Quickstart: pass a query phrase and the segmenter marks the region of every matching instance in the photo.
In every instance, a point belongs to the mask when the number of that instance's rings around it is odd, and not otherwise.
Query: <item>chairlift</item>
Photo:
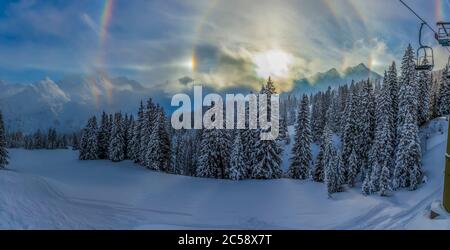
[[[417,71],[421,71],[432,70],[434,67],[434,56],[433,49],[429,46],[427,46],[422,44],[422,35],[423,27],[427,24],[422,22],[419,35],[419,44],[420,46],[417,51],[417,57],[416,55],[417,60],[416,67],[415,67]]]
[[[435,35],[436,40],[438,40],[439,44],[445,47],[449,47],[450,45],[450,22],[438,22],[437,24],[438,28],[438,32]]]

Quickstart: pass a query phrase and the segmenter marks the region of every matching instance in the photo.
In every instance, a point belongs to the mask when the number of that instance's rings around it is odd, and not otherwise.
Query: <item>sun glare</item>
[[[293,57],[292,55],[280,50],[271,50],[259,53],[254,56],[253,61],[256,66],[257,75],[263,78],[266,78],[270,76],[280,78],[287,78],[289,75],[289,70],[290,66],[293,62]]]

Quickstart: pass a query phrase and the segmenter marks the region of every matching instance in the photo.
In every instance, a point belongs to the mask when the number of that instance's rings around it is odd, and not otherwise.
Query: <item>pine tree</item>
[[[282,142],[287,145],[290,143],[290,139],[289,134],[287,123],[287,114],[285,114],[280,118],[279,125],[279,135],[277,139],[278,141]]]
[[[382,169],[384,167],[388,168],[389,170],[394,168],[392,158],[394,151],[394,144],[393,140],[394,132],[391,125],[392,111],[392,102],[388,84],[384,84],[377,97],[376,118],[376,125],[375,140],[370,155],[370,160],[369,160],[372,170],[370,187],[375,192],[380,189],[380,182],[379,182]]]
[[[252,179],[274,179],[282,177],[281,162],[281,158],[280,156],[282,152],[280,147],[277,145],[276,141],[268,140],[258,140],[256,146],[256,151],[255,156],[256,164],[252,172]]]
[[[141,151],[140,149],[141,145],[141,133],[144,122],[144,106],[141,100],[140,105],[138,112],[137,121],[136,119],[135,125],[133,129],[133,135],[130,143],[132,147],[130,158],[131,159],[136,163],[140,163],[141,161],[140,155]]]
[[[316,142],[320,141],[323,131],[324,125],[325,127],[324,120],[324,116],[323,112],[322,112],[324,108],[323,98],[323,94],[324,93],[320,92],[312,98],[312,105],[311,124],[312,138],[313,142]]]
[[[418,72],[418,85],[419,89],[418,96],[418,125],[420,126],[424,124],[428,121],[429,117],[429,113],[430,95],[432,80],[432,71],[430,70],[423,70]],[[428,64],[428,62],[426,58],[425,58],[423,62],[423,64]]]
[[[170,164],[170,154],[171,156],[170,147],[170,139],[168,133],[166,129],[166,118],[163,109],[157,105],[155,112],[156,112],[155,117],[153,121],[154,125],[151,131],[150,137],[148,143],[145,161],[145,166],[150,169],[160,171],[168,171]]]
[[[255,159],[256,150],[255,148],[257,143],[259,134],[257,130],[255,129],[250,129],[248,119],[249,115],[248,106],[246,108],[246,129],[243,130],[241,134],[241,139],[243,144],[244,160],[247,169],[245,177],[246,179],[251,177],[255,164],[256,166]]]
[[[368,172],[364,178],[363,183],[361,189],[362,189],[362,193],[367,196],[368,194],[369,196],[372,192],[371,193],[370,183],[370,179],[369,174]]]
[[[341,189],[338,170],[339,160],[336,150],[332,142],[331,138],[332,132],[328,125],[324,129],[323,141],[324,147],[323,155],[324,169],[324,181],[327,187],[327,191],[330,198],[333,193],[339,192]]]
[[[363,175],[370,170],[368,160],[369,162],[369,153],[373,143],[375,131],[375,102],[373,94],[373,88],[371,82],[368,80],[362,82],[361,85],[360,94],[358,100],[357,110],[357,114],[356,121],[357,119],[358,132],[356,135],[356,139],[357,143],[356,148],[358,154]]]
[[[2,169],[6,167],[7,164],[8,166],[8,158],[9,158],[7,149],[6,148],[6,133],[4,125],[3,118],[1,111],[0,112],[0,169]]]
[[[219,129],[203,129],[202,136],[196,174],[198,177],[202,177],[213,178],[221,179],[226,177],[226,170],[228,167],[228,155],[229,153],[228,142],[222,145],[220,145],[221,142],[228,141],[228,137],[224,131]],[[221,139],[222,135],[224,137],[222,141]]]
[[[383,196],[387,196],[387,193],[390,189],[390,172],[388,167],[386,166],[384,166],[381,171],[381,174],[379,182],[380,195]]]
[[[298,119],[296,127],[296,131],[294,145],[292,149],[292,154],[291,163],[289,169],[289,174],[291,178],[298,179],[305,179],[309,178],[310,172],[310,168],[312,159],[311,146],[312,139],[311,136],[311,132],[309,112],[309,103],[307,95],[303,95],[303,99],[299,108]]]
[[[241,180],[245,178],[246,178],[247,172],[247,167],[245,164],[244,148],[242,142],[241,135],[242,131],[238,130],[235,131],[234,141],[232,147],[231,157],[230,161],[229,168],[227,175],[229,179],[236,180]]]
[[[385,79],[385,86],[386,84],[389,90],[387,91],[391,94],[392,110],[391,108],[392,114],[391,121],[392,131],[394,132],[393,137],[394,143],[394,147],[396,146],[395,142],[397,135],[397,130],[396,132],[397,127],[398,111],[398,104],[399,86],[398,79],[397,70],[395,62],[393,62],[388,71],[387,75],[387,79]]]
[[[187,133],[185,130],[176,130],[172,136],[171,149],[171,159],[170,170],[167,172],[171,173],[183,175],[188,175],[189,164],[191,164],[186,161],[185,157],[187,151],[189,147],[189,143],[187,143],[184,139]]]
[[[402,64],[402,73],[400,90],[399,95],[399,110],[397,127],[398,143],[396,151],[396,165],[394,171],[394,189],[401,188],[409,188],[412,190],[416,189],[421,179],[421,150],[418,133],[417,118],[417,84],[415,74],[414,54],[411,46],[408,46]]]
[[[127,113],[125,115],[121,121],[121,131],[124,145],[123,149],[124,151],[124,159],[128,159],[128,151],[127,153],[129,141],[128,132],[130,124],[130,120]]]
[[[443,116],[450,115],[450,78],[447,77],[449,73],[448,67],[450,67],[450,65],[447,65],[441,77],[437,104],[438,108],[438,112],[439,116]]]
[[[346,167],[343,163],[341,151],[337,150],[336,161],[337,177],[338,191],[342,191],[343,188],[341,187],[346,184],[347,184],[347,175],[348,171]]]
[[[399,83],[400,83],[398,99],[398,106],[397,129],[397,134],[399,129],[406,123],[411,121],[406,121],[406,116],[411,115],[410,119],[411,118],[418,120],[418,86],[415,67],[415,57],[414,52],[410,44],[406,50],[402,60],[401,71],[402,72]]]
[[[101,124],[99,129],[97,141],[98,141],[98,158],[101,159],[107,159],[108,157],[108,150],[110,141],[110,137],[109,133],[110,133],[109,123],[109,119],[108,115],[104,112],[103,111],[101,118]]]
[[[431,90],[430,98],[429,111],[429,117],[430,119],[434,119],[438,117],[439,115],[438,104],[439,86],[440,81],[436,80],[434,80],[433,83]]]
[[[352,150],[349,159],[348,164],[347,181],[350,187],[354,187],[357,174],[358,174],[358,160],[356,151],[353,148]]]
[[[121,113],[116,113],[114,116],[114,122],[112,127],[111,138],[109,146],[108,153],[109,159],[113,161],[114,162],[119,162],[124,160],[125,158],[125,147],[122,129],[122,117]]]
[[[134,150],[134,143],[133,138],[134,140],[134,133],[136,125],[135,124],[134,118],[131,114],[129,121],[129,123],[127,127],[126,137],[128,138],[126,153],[126,158],[132,160],[134,160],[135,154],[136,154]]]
[[[313,180],[316,182],[323,182],[324,180],[324,161],[323,156],[324,158],[325,145],[323,141],[320,146],[320,149],[316,159],[314,169],[313,176]]]
[[[353,150],[358,153],[357,149],[355,148],[358,144],[358,140],[359,128],[357,121],[358,111],[357,113],[358,102],[357,89],[355,85],[352,85],[350,89],[351,92],[347,100],[346,109],[344,113],[345,115],[344,121],[345,125],[343,130],[342,143],[342,160],[344,165],[347,166],[349,165],[349,159],[351,154]],[[347,180],[351,183],[354,183],[354,179],[359,172],[360,166],[358,163],[358,169],[356,169],[356,174],[353,173],[352,176],[347,176]],[[360,157],[358,154],[358,161]]]
[[[82,160],[94,160],[98,159],[98,153],[97,155],[98,147],[97,136],[98,130],[96,117],[94,116],[88,120],[88,124],[87,125],[83,130],[81,141],[79,159]]]
[[[280,178],[282,177],[281,162],[281,155],[282,151],[281,147],[277,144],[275,140],[262,140],[258,138],[256,142],[256,149],[254,157],[255,161],[255,164],[252,170],[251,178],[258,179],[269,179]],[[266,94],[269,101],[271,99],[271,95],[276,94],[274,84],[270,77],[268,81],[261,91],[262,94]],[[267,107],[261,107],[259,115],[260,117],[266,115],[271,118],[271,107],[268,101]],[[264,131],[260,127],[259,132]],[[275,119],[279,119],[278,118],[275,113]]]
[[[156,118],[157,110],[156,106],[153,102],[151,98],[147,100],[147,106],[145,111],[144,112],[144,118],[142,123],[140,135],[139,162],[140,164],[145,165],[146,155],[148,151],[148,147],[154,124]]]

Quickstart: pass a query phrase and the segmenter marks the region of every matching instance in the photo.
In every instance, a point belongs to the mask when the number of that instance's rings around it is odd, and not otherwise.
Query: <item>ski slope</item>
[[[332,199],[327,198],[325,186],[319,183],[286,179],[261,181],[249,180],[236,182],[225,180],[206,179],[172,175],[150,171],[129,162],[114,163],[107,161],[78,161],[76,152],[70,150],[40,151],[10,150],[11,161],[8,170],[0,171],[0,229],[7,229],[419,229],[423,228],[450,229],[449,220],[428,220],[429,207],[432,202],[441,198],[446,134],[438,131],[447,128],[445,119],[437,119],[421,132],[429,134],[423,159],[423,168],[428,182],[413,192],[407,190],[395,192],[392,197],[380,197],[376,195],[365,197],[360,192],[360,186],[334,195]],[[288,151],[284,153],[285,162],[289,155]]]

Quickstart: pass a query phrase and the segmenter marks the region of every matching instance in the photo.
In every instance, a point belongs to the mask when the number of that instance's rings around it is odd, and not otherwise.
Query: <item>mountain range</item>
[[[337,70],[333,68],[325,72],[321,72],[314,75],[312,77],[304,78],[294,81],[294,89],[290,92],[294,94],[305,93],[309,94],[315,92],[322,91],[326,90],[329,86],[337,86],[349,83],[353,80],[356,81],[371,79],[381,79],[382,77],[377,73],[371,70],[365,65],[365,64],[361,63],[353,67],[349,67],[341,73]]]
[[[37,129],[45,129],[52,127],[64,132],[76,131],[83,126],[88,117],[103,111],[110,112],[120,111],[130,113],[135,113],[141,100],[151,97],[170,111],[170,97],[143,86],[139,82],[123,77],[110,77],[102,71],[91,75],[69,75],[56,82],[49,78],[30,84],[11,84],[0,80],[0,109],[3,113],[6,128],[11,131],[31,132]],[[335,86],[351,82],[351,80],[357,81],[369,78],[381,78],[381,76],[367,68],[363,63],[349,68],[340,73],[335,68],[323,73],[318,73],[311,77],[297,80],[291,93],[295,94],[302,93],[311,93],[326,89],[330,86]]]

